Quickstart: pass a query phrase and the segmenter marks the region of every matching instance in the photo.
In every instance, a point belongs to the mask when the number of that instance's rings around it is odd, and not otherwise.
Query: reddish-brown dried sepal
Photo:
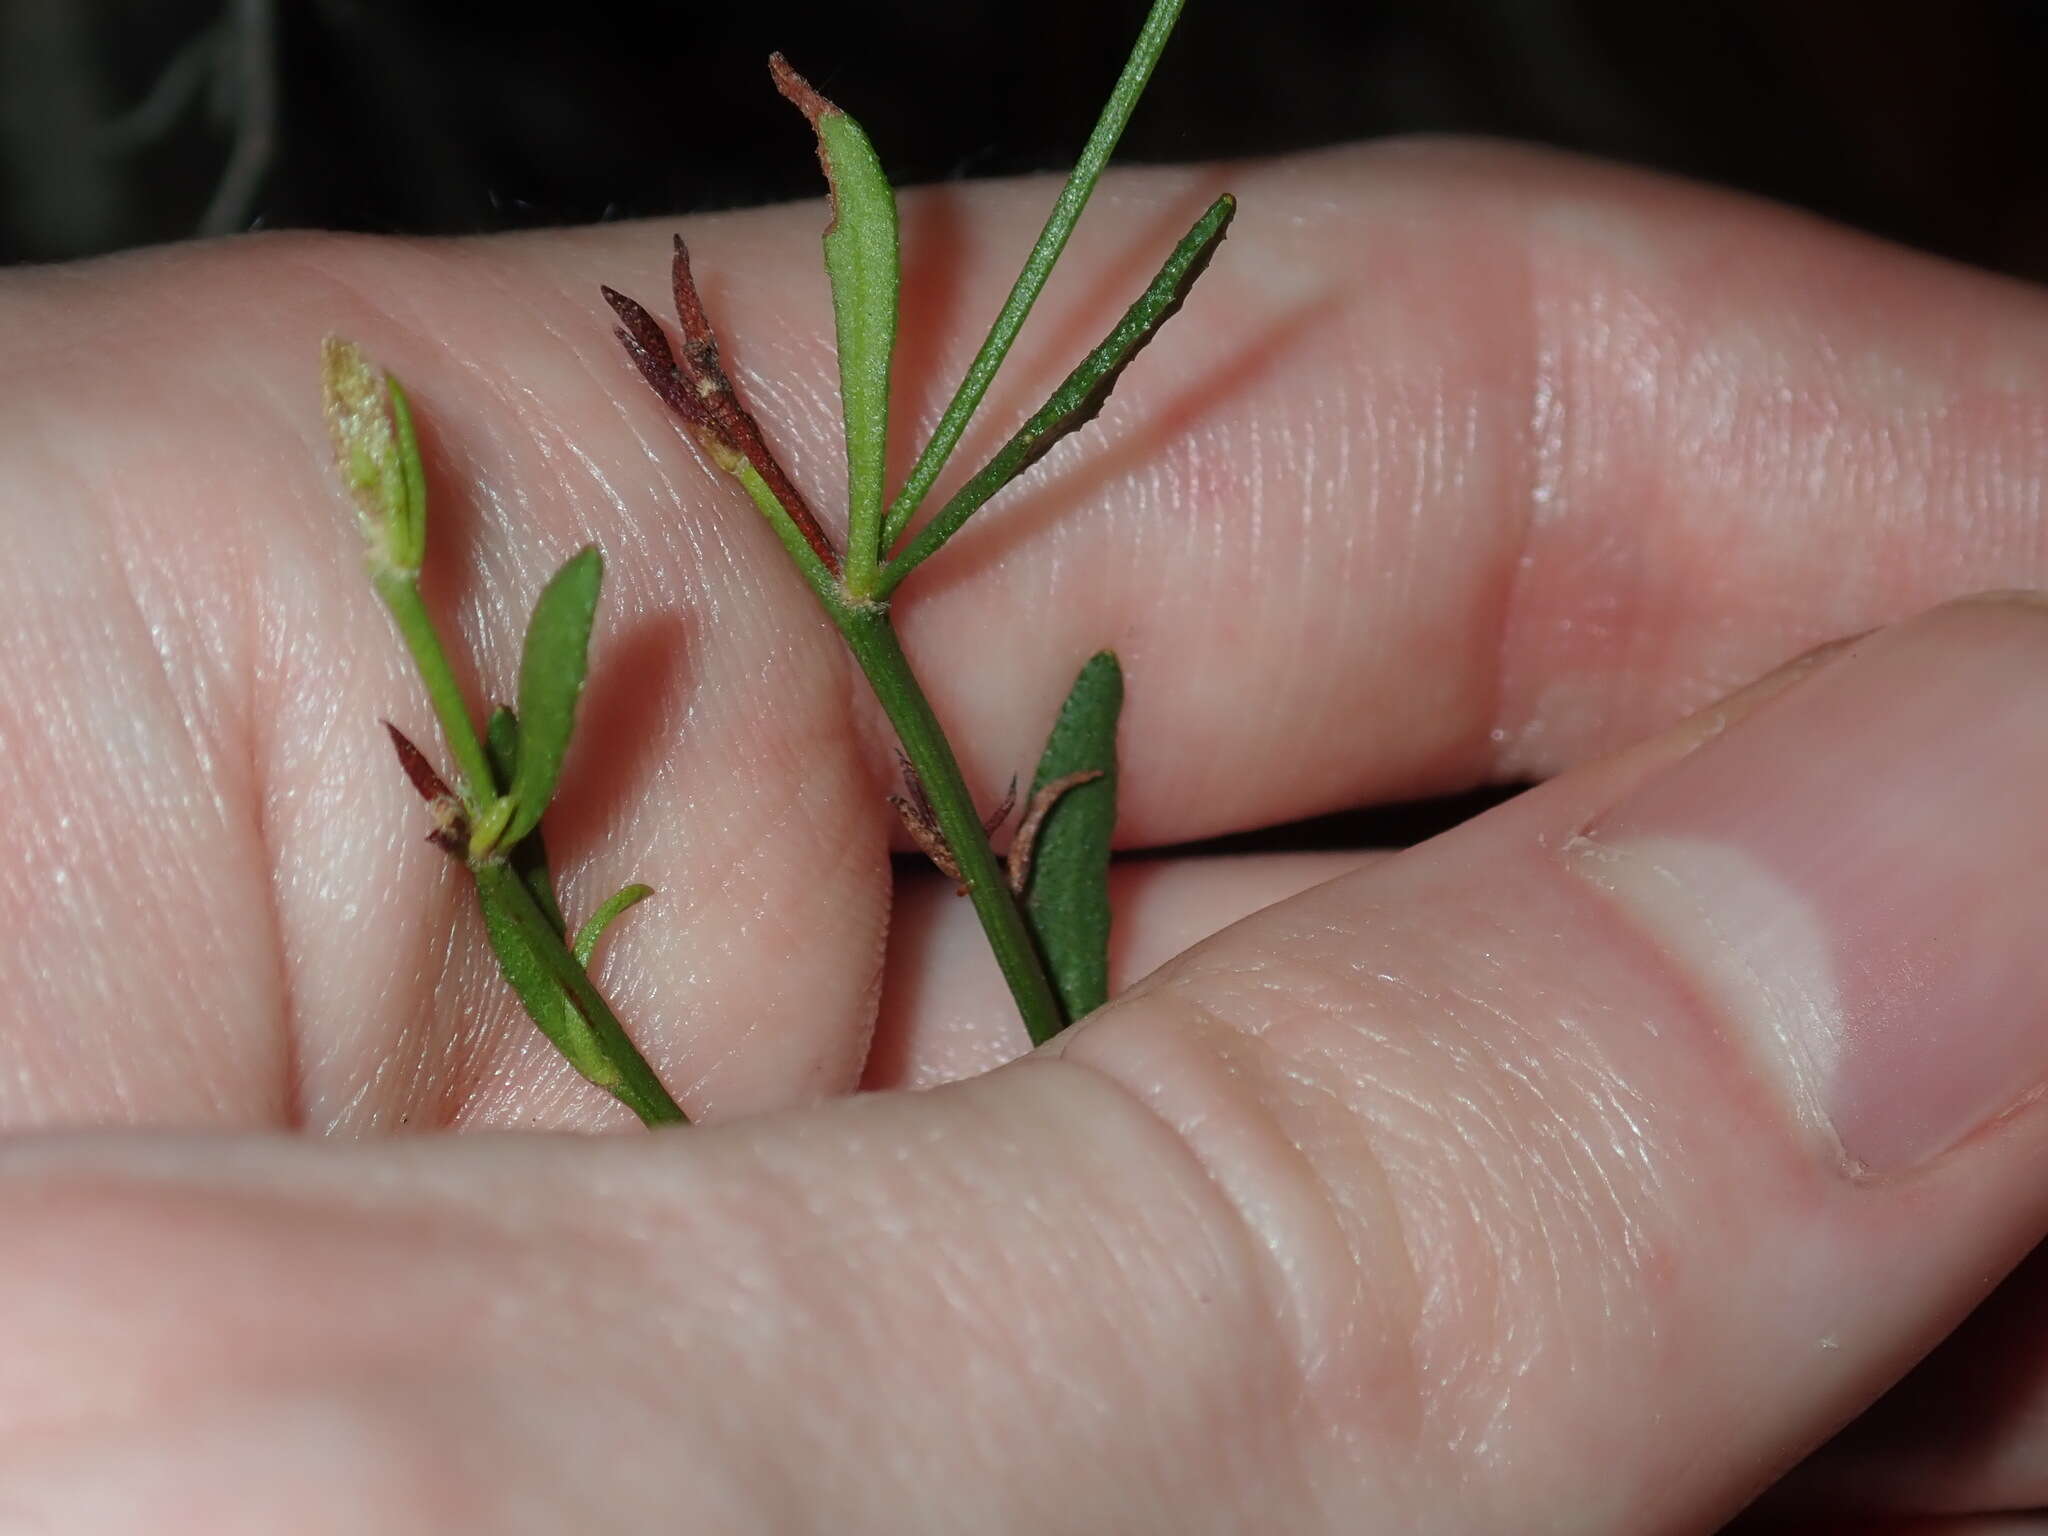
[[[736,471],[741,460],[751,465],[779,502],[819,560],[835,575],[841,570],[838,555],[800,492],[771,452],[755,418],[740,401],[721,363],[717,341],[691,272],[686,244],[675,236],[671,283],[683,342],[680,354],[672,350],[662,329],[641,304],[607,286],[601,292],[623,324],[615,333],[647,383],[683,420],[696,441],[727,472]]]
[[[409,781],[424,800],[430,804],[439,799],[454,799],[453,792],[413,742],[388,720],[382,722],[387,730],[400,764]]]
[[[457,859],[466,857],[469,834],[468,820],[460,799],[441,778],[416,745],[389,721],[384,721],[399,762],[409,781],[425,802],[435,825],[426,840]]]
[[[613,332],[652,389],[662,400],[694,427],[699,424],[699,414],[687,392],[665,332],[648,311],[637,302],[605,285],[600,290],[623,324]]]

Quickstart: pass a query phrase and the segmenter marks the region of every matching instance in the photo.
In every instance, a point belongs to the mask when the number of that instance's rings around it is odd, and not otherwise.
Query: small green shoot
[[[521,680],[521,715],[501,708],[489,719],[488,746],[477,735],[440,637],[419,593],[419,571],[428,543],[425,477],[403,389],[347,342],[331,337],[323,347],[323,392],[338,466],[358,512],[372,581],[407,645],[462,776],[460,789],[450,788],[409,738],[386,723],[401,767],[430,810],[430,842],[464,864],[474,881],[490,941],[507,980],[535,1022],[580,1073],[618,1098],[650,1126],[685,1118],[584,972],[587,955],[572,954],[538,837],[539,822],[555,791],[587,668],[587,650],[602,578],[602,561],[592,548],[570,559],[542,593],[528,630]],[[609,901],[587,928],[591,949],[606,925],[641,896]]]

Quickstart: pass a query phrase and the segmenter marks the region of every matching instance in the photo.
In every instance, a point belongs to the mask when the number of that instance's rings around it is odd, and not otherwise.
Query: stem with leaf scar
[[[997,859],[954,754],[901,647],[885,606],[871,605],[833,615],[884,710],[928,799],[942,835],[1034,1046],[1052,1038],[1067,1022],[1030,930],[1014,896],[1004,866]]]

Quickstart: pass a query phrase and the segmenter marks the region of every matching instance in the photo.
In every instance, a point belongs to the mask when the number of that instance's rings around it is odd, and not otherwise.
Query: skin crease
[[[629,1530],[681,1508],[707,1529],[871,1529],[1697,1530],[1715,1527],[1934,1347],[2041,1235],[2041,1119],[2023,1114],[1896,1196],[1864,1200],[1813,1166],[1715,1030],[1587,1053],[1563,1019],[1696,1016],[1668,970],[1534,853],[1751,706],[1675,721],[1811,646],[1982,588],[2048,585],[2039,445],[2048,429],[2048,309],[2032,293],[1736,198],[1496,145],[1423,144],[1112,177],[961,460],[974,464],[1113,320],[1175,234],[1225,188],[1246,210],[1207,278],[1095,423],[915,578],[901,604],[906,643],[979,786],[1027,769],[1077,657],[1113,644],[1129,673],[1123,838],[1144,847],[1492,778],[1563,776],[1488,820],[1231,929],[1023,1068],[925,1096],[841,1094],[960,1077],[1019,1050],[961,905],[920,874],[893,888],[887,735],[807,593],[744,498],[697,461],[615,351],[595,285],[661,297],[666,229],[620,226],[457,244],[278,235],[0,275],[0,502],[6,521],[0,904],[0,1122],[14,1132],[142,1128],[157,1137],[17,1136],[0,1145],[0,1319],[0,1530],[316,1530]],[[629,878],[663,893],[620,924],[598,977],[691,1113],[727,1127],[660,1140],[397,1139],[413,1129],[622,1129],[623,1116],[555,1061],[491,973],[474,917],[380,741],[379,716],[433,739],[326,467],[313,358],[325,332],[350,334],[408,384],[435,495],[429,595],[493,697],[511,687],[519,622],[549,568],[594,538],[610,570],[581,737],[550,832],[572,919]],[[2047,1503],[2048,1356],[2011,1372],[2036,1279],[2027,1271],[1942,1354],[1773,1494],[1755,1529],[1891,1529],[1845,1509],[1877,1488],[1883,1512],[1961,1516]],[[841,489],[816,205],[685,224],[737,378],[818,507]],[[1052,194],[1038,182],[908,194],[899,411],[930,421]],[[1277,860],[1169,862],[1129,877],[1121,983],[1340,867]],[[1838,1359],[1789,1367],[1802,1300],[1699,1271],[1684,1240],[1695,1226],[1827,1235],[1801,1258],[1855,1300]],[[2018,1376],[1994,1410],[1957,1387],[1980,1358]],[[1957,645],[2014,644],[2010,615]],[[1939,1406],[1940,1443],[1898,1431]]]

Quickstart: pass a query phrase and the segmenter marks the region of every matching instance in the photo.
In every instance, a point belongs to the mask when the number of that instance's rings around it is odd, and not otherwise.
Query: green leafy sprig
[[[605,287],[625,352],[702,452],[753,499],[861,667],[900,741],[908,794],[893,797],[915,842],[969,895],[1031,1038],[1039,1044],[1107,999],[1110,926],[1109,871],[1116,812],[1122,673],[1113,653],[1099,652],[1079,672],[1040,759],[1005,862],[997,860],[987,835],[1007,818],[1015,792],[985,822],[892,624],[891,603],[903,581],[1059,440],[1093,419],[1127,366],[1184,302],[1226,233],[1236,204],[1222,196],[1201,215],[1111,332],[917,533],[910,528],[980,405],[1054,268],[1170,37],[1184,0],[1155,0],[1111,96],[984,341],[893,500],[885,482],[900,281],[896,197],[864,130],[777,55],[769,62],[775,85],[809,121],[832,195],[823,248],[834,308],[848,478],[845,550],[836,547],[732,385],[680,236],[674,242],[671,280],[681,345],[636,301]],[[498,707],[480,739],[418,585],[427,536],[425,480],[405,392],[348,343],[330,339],[323,354],[326,401],[339,464],[364,532],[371,579],[410,652],[456,770],[453,788],[396,727],[388,728],[402,768],[429,807],[432,840],[470,873],[500,968],[536,1024],[580,1072],[654,1126],[684,1117],[591,981],[586,968],[608,925],[652,892],[633,883],[606,900],[572,936],[555,894],[542,828],[572,736],[604,571],[594,547],[572,556],[542,590],[527,629],[515,708]]]
[[[607,286],[602,292],[621,322],[616,333],[636,367],[714,464],[738,479],[765,516],[862,668],[899,738],[913,793],[899,799],[914,840],[958,880],[971,900],[1032,1039],[1040,1043],[1102,1000],[1106,989],[1108,929],[1107,874],[1115,798],[1114,731],[1122,677],[1107,654],[1084,670],[1047,757],[1088,758],[1089,767],[1041,769],[1019,837],[1028,866],[1040,817],[1049,824],[1035,855],[1038,897],[1021,909],[1010,873],[996,858],[955,756],[895,635],[889,603],[906,577],[940,550],[976,512],[1064,436],[1092,420],[1133,358],[1180,307],[1226,233],[1236,204],[1220,197],[1195,223],[1114,329],[897,555],[892,555],[991,385],[1076,224],[1180,14],[1182,0],[1156,0],[1107,106],[984,343],[895,499],[882,509],[899,282],[896,200],[871,143],[857,123],[776,55],[770,65],[776,85],[812,126],[833,201],[824,243],[837,335],[849,487],[843,558],[772,453],[718,361],[719,348],[679,236],[671,274],[682,344],[676,349],[644,306]]]
[[[322,349],[326,410],[337,458],[364,533],[370,576],[408,647],[458,771],[458,786],[450,788],[415,744],[386,722],[400,765],[429,808],[435,826],[428,839],[463,865],[474,879],[489,939],[508,981],[535,1022],[578,1071],[627,1105],[648,1125],[679,1122],[685,1117],[586,974],[587,962],[606,925],[650,892],[631,885],[604,903],[570,945],[538,829],[558,785],[588,667],[588,645],[602,584],[603,560],[595,548],[582,549],[562,566],[541,593],[526,634],[520,672],[518,712],[500,708],[480,739],[418,585],[428,537],[425,479],[405,393],[351,344],[331,337]]]

